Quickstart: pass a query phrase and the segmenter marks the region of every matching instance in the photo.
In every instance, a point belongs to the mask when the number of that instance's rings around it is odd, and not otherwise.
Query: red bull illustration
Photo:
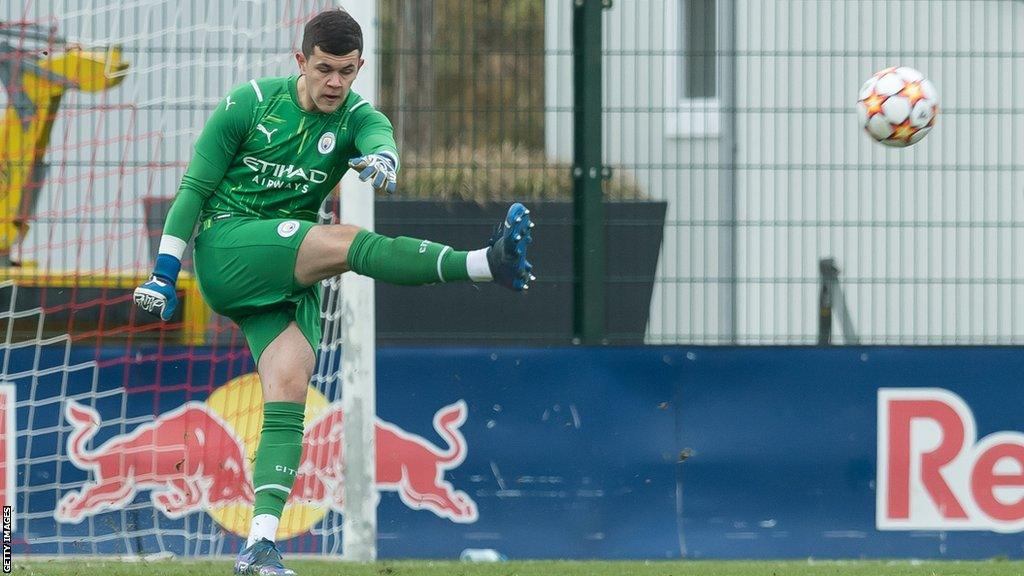
[[[1006,533],[1024,531],[1024,434],[1017,431],[999,431],[977,440],[976,423],[971,409],[961,397],[947,390],[935,388],[884,388],[878,390],[878,443],[876,523],[879,530],[989,530]]]
[[[198,511],[208,512],[225,530],[245,536],[254,500],[250,465],[255,454],[262,422],[260,406],[263,402],[257,375],[249,374],[233,380],[214,392],[206,402],[189,402],[91,450],[87,447],[101,425],[99,414],[89,407],[69,400],[63,414],[73,428],[66,445],[69,461],[92,475],[80,490],[64,494],[53,516],[60,522],[76,523],[101,512],[121,509],[135,499],[139,491],[151,490],[151,503],[167,517],[176,518]],[[468,415],[467,405],[462,399],[435,412],[432,425],[447,446],[442,448],[391,423],[376,419],[376,489],[396,492],[407,507],[424,510],[457,523],[472,523],[478,519],[477,506],[473,499],[444,480],[445,473],[459,466],[467,458],[467,443],[460,430]],[[330,510],[342,512],[344,463],[341,402],[330,403],[311,387],[307,404],[303,450],[295,485],[282,519],[279,537],[288,538],[307,533]]]
[[[466,458],[467,444],[459,429],[466,419],[467,409],[465,402],[461,400],[437,411],[433,419],[434,430],[448,443],[447,449],[441,449],[425,439],[379,419],[375,423],[376,452],[376,484],[379,491],[396,491],[403,503],[413,509],[428,510],[441,517],[460,523],[471,523],[477,520],[477,504],[464,492],[455,490],[449,482],[444,481],[444,473],[459,466]],[[307,502],[325,502],[340,513],[343,497],[343,475],[344,465],[341,402],[332,404],[305,432],[303,452],[296,481],[289,499]]]
[[[65,405],[65,418],[75,427],[67,442],[67,457],[78,467],[92,472],[94,478],[79,491],[65,494],[54,513],[60,522],[76,523],[105,510],[118,509],[131,502],[139,490],[152,490],[151,498],[154,506],[172,519],[193,512],[240,500],[251,503],[254,499],[252,487],[247,475],[243,448],[228,425],[200,402],[189,402],[124,435],[113,438],[91,451],[85,446],[101,425],[98,413],[89,407],[70,401]]]

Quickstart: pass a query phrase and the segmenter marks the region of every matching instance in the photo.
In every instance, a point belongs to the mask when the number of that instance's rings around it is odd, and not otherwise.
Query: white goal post
[[[376,412],[375,389],[375,304],[374,281],[369,278],[347,273],[341,283],[341,303],[346,309],[342,326],[342,390],[345,467],[342,540],[343,560],[367,563],[376,559],[377,515],[378,495],[375,482],[376,460],[375,418]],[[350,12],[363,29],[364,53],[368,56],[353,87],[374,105],[378,105],[379,67],[377,16],[377,1],[341,0],[340,5]],[[343,179],[339,215],[341,221],[371,230],[374,226],[374,192],[369,185],[360,181],[350,170]]]

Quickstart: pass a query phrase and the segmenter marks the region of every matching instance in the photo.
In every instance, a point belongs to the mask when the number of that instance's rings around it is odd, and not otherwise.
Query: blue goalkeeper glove
[[[181,265],[180,260],[169,254],[158,254],[156,264],[152,275],[149,280],[134,290],[134,301],[140,309],[165,321],[170,320],[178,305],[178,300],[175,285]]]
[[[349,167],[358,172],[360,180],[370,182],[374,189],[378,192],[394,193],[397,186],[397,159],[391,152],[383,151],[376,153],[354,158],[349,161]]]

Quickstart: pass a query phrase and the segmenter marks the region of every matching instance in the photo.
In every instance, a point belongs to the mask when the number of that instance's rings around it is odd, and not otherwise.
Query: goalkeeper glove
[[[175,286],[181,264],[179,259],[169,254],[158,254],[153,273],[148,281],[135,289],[134,294],[134,301],[139,308],[148,313],[156,316],[165,321],[170,320],[178,305],[178,301]]]
[[[394,193],[397,186],[397,158],[391,152],[383,151],[376,153],[354,158],[349,161],[349,167],[358,172],[360,180],[370,182],[374,189],[378,192]]]

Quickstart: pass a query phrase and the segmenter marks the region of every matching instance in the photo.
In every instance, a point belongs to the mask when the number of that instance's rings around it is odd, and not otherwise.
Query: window
[[[667,128],[669,136],[682,137],[717,136],[720,131],[720,107],[717,97],[719,64],[718,59],[717,0],[666,0],[666,80]]]
[[[716,94],[716,0],[684,0],[685,8],[680,11],[683,50],[683,72],[680,76],[681,82],[680,92],[688,99],[699,98],[714,98]]]

